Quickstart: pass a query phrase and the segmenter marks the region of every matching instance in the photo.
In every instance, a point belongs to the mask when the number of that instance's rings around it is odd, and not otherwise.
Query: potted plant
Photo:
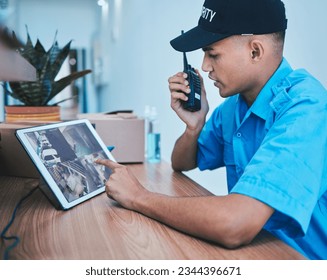
[[[85,70],[71,73],[71,74],[58,80],[55,80],[58,73],[63,63],[69,54],[70,50],[71,41],[66,44],[63,48],[59,48],[56,39],[48,51],[46,51],[38,39],[34,46],[27,29],[27,43],[16,49],[36,70],[36,81],[4,82],[4,92],[7,94],[20,101],[23,105],[13,106],[5,106],[6,116],[6,121],[8,122],[25,120],[45,120],[56,121],[60,120],[60,108],[58,104],[66,100],[62,100],[53,104],[49,103],[54,97],[75,80],[91,72],[91,70]],[[18,112],[23,109],[25,113]],[[14,31],[12,36],[16,38]]]

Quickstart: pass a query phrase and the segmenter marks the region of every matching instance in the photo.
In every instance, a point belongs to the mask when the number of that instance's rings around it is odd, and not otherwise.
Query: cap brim
[[[232,35],[230,34],[219,34],[210,32],[205,30],[198,26],[186,32],[181,35],[170,41],[171,46],[176,50],[182,52],[188,52],[196,50],[210,45],[218,41],[228,37]]]

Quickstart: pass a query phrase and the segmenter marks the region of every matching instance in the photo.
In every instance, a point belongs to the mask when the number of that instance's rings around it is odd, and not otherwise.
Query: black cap
[[[206,0],[202,8],[200,18],[196,27],[170,41],[173,48],[178,51],[189,52],[207,46],[215,42],[233,35],[256,34],[268,34],[286,30],[287,26],[284,3],[280,0]]]

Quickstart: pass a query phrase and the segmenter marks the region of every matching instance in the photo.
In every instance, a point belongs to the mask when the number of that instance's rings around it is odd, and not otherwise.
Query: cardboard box
[[[96,130],[100,137],[107,146],[113,146],[115,147],[112,153],[116,160],[121,163],[139,163],[144,162],[145,144],[145,140],[144,119],[139,118],[132,113],[118,113],[112,114],[103,113],[85,114],[77,114],[78,119],[88,119],[94,125]]]
[[[15,132],[18,129],[32,126],[37,124],[33,123],[0,123],[0,175],[5,176],[12,176],[34,178],[40,178],[40,175],[29,156],[27,154],[25,150],[22,146],[19,141],[16,137]]]

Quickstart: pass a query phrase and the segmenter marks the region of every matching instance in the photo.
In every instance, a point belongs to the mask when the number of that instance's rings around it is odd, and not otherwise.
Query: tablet
[[[35,165],[44,181],[40,186],[46,195],[54,205],[58,208],[66,210],[105,191],[105,183],[111,174],[111,170],[105,166],[94,163],[97,158],[109,159],[115,161],[112,155],[98,135],[89,120],[83,119],[78,120],[54,123],[50,124],[19,129],[15,132],[18,139]]]

